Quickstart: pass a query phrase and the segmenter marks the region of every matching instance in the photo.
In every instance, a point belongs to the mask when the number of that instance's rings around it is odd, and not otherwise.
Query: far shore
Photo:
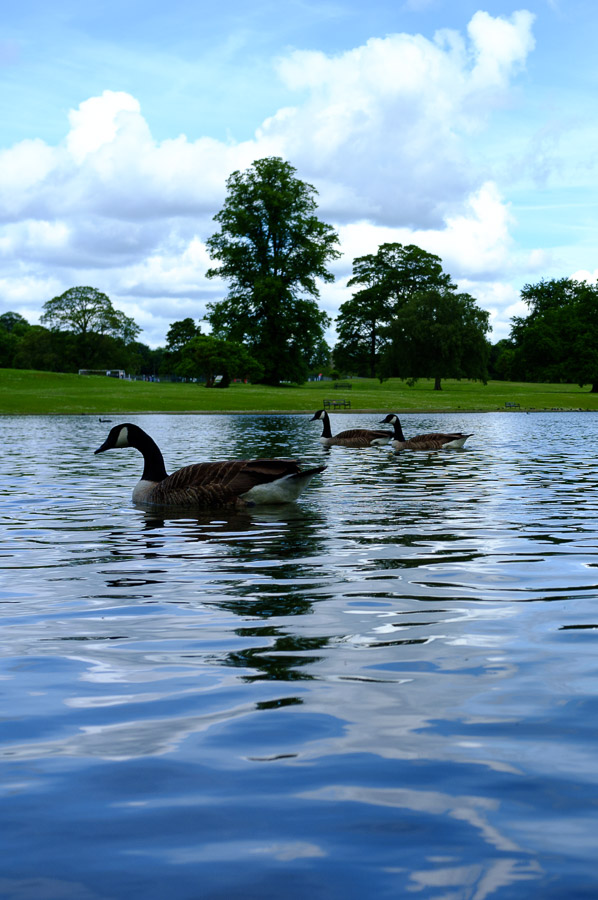
[[[52,415],[131,416],[144,414],[229,415],[263,414],[268,415],[306,414],[327,407],[331,417],[354,414],[426,414],[496,412],[537,412],[598,411],[598,394],[572,384],[543,384],[490,381],[486,383],[449,379],[442,381],[442,391],[434,391],[433,381],[424,379],[411,386],[396,378],[380,383],[377,379],[353,378],[340,381],[313,381],[300,385],[269,386],[257,384],[233,383],[228,388],[209,388],[196,384],[153,381],[132,381],[107,377],[8,369],[0,369],[0,415]]]

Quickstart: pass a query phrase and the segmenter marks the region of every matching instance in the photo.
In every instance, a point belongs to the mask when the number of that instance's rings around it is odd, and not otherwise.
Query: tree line
[[[348,286],[354,289],[351,297],[341,305],[336,322],[339,342],[331,350],[324,337],[331,318],[318,306],[320,283],[334,280],[327,265],[340,256],[338,236],[332,227],[318,219],[315,187],[297,178],[295,167],[277,156],[256,161],[246,172],[235,172],[228,178],[225,205],[214,218],[219,227],[206,243],[215,265],[206,273],[209,278],[220,277],[229,286],[226,297],[207,306],[208,335],[191,317],[170,324],[164,348],[152,349],[137,340],[141,329],[95,287],[74,287],[45,303],[39,325],[31,325],[16,312],[0,315],[0,366],[58,371],[121,368],[133,374],[171,374],[225,387],[234,377],[275,385],[304,382],[310,373],[322,372],[380,378],[398,377],[412,383],[419,378],[431,378],[439,391],[445,378],[575,382],[598,391],[598,361],[594,331],[598,320],[598,286],[564,278],[525,286],[521,295],[529,308],[529,316],[513,318],[510,337],[491,346],[489,316],[468,293],[459,291],[438,257],[414,245],[383,243],[375,253],[355,258]]]

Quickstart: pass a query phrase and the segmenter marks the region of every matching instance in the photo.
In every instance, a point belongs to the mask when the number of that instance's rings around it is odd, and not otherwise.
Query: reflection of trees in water
[[[290,456],[294,458],[298,456],[303,460],[305,452],[310,451],[313,458],[319,457],[320,449],[318,442],[313,440],[310,432],[307,433],[309,443],[305,445],[303,427],[308,420],[308,415],[272,415],[265,414],[248,416],[240,415],[228,417],[227,428],[231,443],[231,458],[246,457]]]
[[[203,568],[211,587],[210,573],[215,571],[224,590],[214,596],[210,593],[201,597],[202,604],[232,613],[240,618],[261,619],[292,618],[309,614],[314,602],[309,595],[310,587],[321,583],[327,518],[320,512],[295,503],[284,506],[237,511],[208,511],[190,517],[189,510],[147,511],[143,513],[143,530],[131,535],[133,553],[123,552],[123,536],[119,535],[119,549],[114,551],[120,559],[152,560],[152,568],[143,572],[137,567],[123,577],[109,579],[110,587],[159,584],[168,581],[170,560],[196,560]],[[245,670],[242,680],[249,682],[265,680],[280,681],[308,680],[314,677],[304,669],[321,658],[317,653],[328,645],[328,637],[309,638],[290,633],[272,625],[265,624],[237,628],[233,632],[244,641],[260,640],[260,645],[209,656],[217,664]],[[146,546],[140,554],[139,540]]]
[[[286,681],[313,680],[314,676],[299,669],[323,658],[312,654],[327,647],[330,639],[326,637],[309,637],[286,633],[274,628],[265,628],[241,628],[234,631],[239,637],[273,637],[273,641],[261,647],[251,647],[244,650],[234,651],[227,654],[224,664],[228,666],[254,670],[252,674],[243,676],[242,680],[248,682],[267,680]]]
[[[305,575],[305,564],[301,561],[306,557],[316,557],[323,552],[326,533],[326,518],[320,511],[293,504],[281,506],[228,512],[224,511],[212,512],[190,517],[189,510],[164,513],[145,512],[145,533],[158,532],[172,521],[180,520],[186,524],[179,531],[181,550],[170,553],[169,558],[190,558],[187,544],[206,543],[226,549],[226,554],[218,557],[225,571],[227,561],[250,564],[252,571],[256,569],[256,563],[261,563],[263,555],[255,551],[267,551],[267,560],[272,562],[272,571],[278,579],[289,580]],[[156,533],[147,544],[148,558],[156,558],[158,549],[164,548],[165,544]],[[259,571],[268,571],[268,567],[262,566]]]

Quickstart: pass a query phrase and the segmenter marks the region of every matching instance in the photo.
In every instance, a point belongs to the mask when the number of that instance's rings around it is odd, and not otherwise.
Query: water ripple
[[[179,898],[195,900],[199,879],[208,900],[254,896],[304,899],[316,884],[326,885],[326,897],[401,896],[415,889],[430,898],[576,896],[597,886],[591,835],[598,805],[598,768],[595,763],[598,519],[598,469],[586,452],[596,421],[591,414],[406,415],[406,432],[452,428],[475,432],[466,449],[449,453],[396,453],[387,448],[322,450],[309,416],[133,416],[159,441],[172,469],[194,460],[278,454],[329,467],[293,506],[234,513],[156,515],[132,507],[130,496],[141,462],[132,450],[93,457],[107,428],[90,417],[4,418],[0,568],[2,625],[0,675],[4,699],[3,792],[10,838],[0,894],[22,897],[32,858],[39,862],[38,896],[134,896],[163,900],[175,878]],[[343,416],[343,426],[372,424],[372,416]]]

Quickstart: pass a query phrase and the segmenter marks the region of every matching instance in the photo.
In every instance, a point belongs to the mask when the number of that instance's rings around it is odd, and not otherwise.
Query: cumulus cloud
[[[293,51],[278,61],[278,73],[295,103],[277,111],[257,128],[253,140],[229,144],[206,136],[192,142],[184,134],[162,141],[155,140],[135,96],[117,90],[86,99],[69,114],[69,129],[57,147],[34,139],[0,151],[0,247],[5,285],[1,305],[23,313],[75,284],[91,284],[108,292],[115,303],[144,327],[142,338],[153,344],[162,343],[169,323],[182,316],[202,317],[206,302],[224,294],[224,286],[204,279],[209,260],[204,242],[214,230],[213,216],[224,203],[226,177],[263,156],[282,155],[298,168],[298,175],[319,189],[319,215],[339,229],[344,257],[336,268],[340,281],[323,289],[323,304],[332,315],[347,296],[346,283],[353,257],[375,251],[381,241],[412,242],[439,254],[453,276],[473,284],[496,283],[514,270],[509,210],[482,161],[471,154],[468,137],[483,129],[494,105],[502,103],[533,45],[531,14],[520,10],[507,19],[478,12],[471,18],[466,35],[444,29],[431,40],[419,35],[397,34],[375,39],[332,57],[316,51]],[[24,298],[16,285],[27,285],[31,294]]]
[[[579,281],[584,281],[590,284],[598,284],[598,269],[595,269],[592,273],[588,270],[582,269],[575,272],[570,276],[572,280]]]
[[[522,274],[534,268],[539,260],[535,254],[516,250],[509,228],[511,218],[508,206],[493,183],[488,181],[465,199],[461,214],[447,217],[439,229],[392,228],[365,221],[342,226],[339,231],[344,254],[336,265],[337,280],[334,285],[325,287],[322,292],[326,308],[330,315],[348,296],[346,285],[351,273],[353,258],[374,252],[383,243],[414,244],[441,257],[445,271],[449,272],[461,290],[472,294],[484,309],[490,312],[494,339],[506,337],[510,329],[508,322],[513,315],[522,315],[522,310],[519,305],[519,291],[507,281],[502,280],[506,272]]]

